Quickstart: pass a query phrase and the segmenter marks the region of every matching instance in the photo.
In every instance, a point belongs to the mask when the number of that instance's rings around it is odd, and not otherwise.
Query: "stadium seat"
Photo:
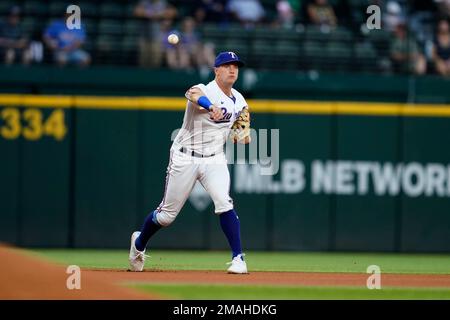
[[[352,47],[345,43],[339,42],[330,42],[326,45],[327,63],[323,65],[326,70],[339,71],[343,71],[349,68],[351,61],[352,51]]]
[[[300,47],[298,43],[294,41],[284,40],[282,39],[276,43],[276,50],[280,53],[284,53],[287,55],[298,55]]]
[[[93,54],[91,53],[95,51],[95,39],[96,38],[92,39],[88,37],[87,37],[85,42],[83,44],[82,48],[88,52],[88,53]]]
[[[258,55],[263,55],[268,51],[272,51],[274,48],[274,46],[272,42],[266,39],[261,39],[255,38],[257,39],[253,39],[251,49],[253,54]]]
[[[359,42],[355,44],[355,58],[354,62],[356,62],[360,71],[372,71],[376,69],[376,61],[377,55],[376,50],[371,42],[366,41],[364,42]]]
[[[230,24],[225,30],[227,39],[239,39],[244,40],[242,39],[247,39],[249,35],[250,34],[248,30],[242,28],[242,26],[235,24]]]
[[[64,1],[51,1],[48,8],[49,12],[49,15],[52,17],[59,18],[64,16],[66,12],[68,5],[68,3]]]
[[[354,22],[357,26],[359,26],[364,23],[365,23],[366,19],[366,15],[364,10],[363,12],[361,9],[351,9],[351,17]]]
[[[258,27],[251,31],[250,32],[251,36],[256,39],[262,39],[271,40],[275,41],[276,40],[282,35],[286,33],[286,32],[287,31],[283,30],[274,29],[266,27]]]
[[[260,39],[256,38],[252,40],[251,49],[251,59],[249,60],[249,64],[255,67],[263,68],[264,69],[273,68],[276,61],[277,52],[275,47],[272,41],[267,39]]]
[[[95,18],[98,19],[98,8],[96,3],[95,2],[91,2],[83,1],[84,2],[79,2],[79,4],[77,3],[79,6],[81,11],[81,15],[82,19],[85,17]]]
[[[134,36],[126,36],[122,38],[121,44],[121,48],[123,51],[130,52],[137,51],[138,43],[138,37]]]
[[[355,44],[355,53],[357,58],[361,58],[365,57],[370,58],[375,58],[376,56],[376,51],[371,42],[366,42],[368,41],[364,42],[359,42]]]
[[[100,6],[99,9],[100,16],[104,17],[113,18],[119,18],[124,16],[125,14],[125,7],[118,3],[103,2]]]
[[[313,41],[327,42],[330,38],[331,34],[331,30],[327,31],[322,30],[320,27],[314,26],[307,26],[305,33],[305,36],[306,40]]]
[[[186,17],[191,15],[192,13],[192,4],[186,3],[181,3],[177,5],[176,6],[177,12],[179,17]]]
[[[280,66],[287,68],[295,68],[297,65],[298,57],[300,53],[300,43],[294,40],[282,39],[276,43],[276,50],[277,56],[279,60]]]
[[[373,30],[369,30],[368,34],[367,35],[371,41],[389,41],[390,37],[391,39],[391,35],[389,32],[382,29],[375,29]]]
[[[0,16],[6,16],[8,13],[11,7],[16,4],[16,1],[4,0],[6,1],[0,1]]]
[[[301,64],[302,68],[307,69],[317,69],[321,67],[325,57],[325,47],[323,42],[319,41],[314,41],[308,40],[302,43],[302,48],[303,56],[301,60]]]
[[[352,50],[351,47],[344,43],[340,42],[331,42],[327,44],[327,53],[330,58],[349,58],[351,55]]]
[[[366,14],[366,10],[369,5],[374,4],[369,0],[348,0],[348,4],[350,9],[350,15],[355,25],[358,26],[366,22],[367,17]]]
[[[99,33],[102,35],[119,35],[123,34],[125,30],[124,29],[123,23],[119,20],[113,19],[101,19],[98,28]]]
[[[221,50],[219,51],[233,51],[238,54],[241,59],[246,60],[249,51],[248,44],[245,40],[241,39],[227,39],[224,43],[224,47],[218,47],[216,48]]]
[[[337,27],[337,28],[331,31],[330,34],[330,39],[333,41],[342,41],[349,42],[353,40],[353,36],[351,31],[346,28],[342,27]]]
[[[84,29],[88,36],[96,36],[97,34],[97,21],[96,19],[88,18],[82,18],[81,22]]]
[[[139,35],[141,30],[140,25],[141,27],[141,22],[136,20],[137,19],[128,19],[125,23],[125,28],[124,26],[125,34],[129,36],[134,36]]]
[[[323,55],[324,53],[324,45],[322,42],[316,41],[305,41],[303,44],[303,53],[308,57],[319,57]]]
[[[126,17],[129,18],[135,18],[134,14],[134,10],[136,6],[137,2],[136,3],[132,2],[134,3],[128,3],[125,5],[124,12]]]
[[[389,52],[389,47],[392,35],[387,31],[381,29],[379,30],[370,30],[368,34],[367,35],[367,39],[374,44],[375,48],[377,49],[378,55],[382,56],[386,56]]]
[[[97,37],[96,46],[97,44],[97,49],[101,51],[112,51],[117,43],[116,38],[112,36],[108,35],[100,35]]]
[[[102,64],[112,64],[110,63],[118,64],[120,61],[120,38],[115,36],[107,35],[99,35],[95,42],[96,53],[98,58]]]
[[[36,24],[36,19],[33,17],[24,17],[22,21],[22,29],[24,33],[28,35],[35,30],[37,23]]]
[[[218,45],[227,38],[227,34],[225,30],[224,29],[213,24],[205,24],[201,30],[202,37],[205,41],[209,41],[217,45]]]
[[[42,1],[33,0],[29,0],[24,2],[23,7],[23,12],[25,16],[30,17],[46,16],[48,13],[48,7],[47,5],[42,3]]]
[[[328,4],[329,4],[335,8],[339,5],[340,5],[341,1],[342,0],[328,0]]]
[[[369,0],[348,0],[349,7],[350,6],[354,8],[361,8],[365,7],[367,8],[372,2]]]

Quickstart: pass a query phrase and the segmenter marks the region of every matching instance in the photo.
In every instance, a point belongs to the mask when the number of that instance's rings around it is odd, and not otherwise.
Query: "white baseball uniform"
[[[236,90],[232,88],[232,94],[235,100],[228,96],[222,91],[214,80],[206,85],[202,84],[196,85],[213,104],[221,108],[224,116],[222,120],[216,121],[212,120],[207,110],[189,101],[187,103],[182,127],[178,133],[171,147],[169,164],[167,170],[164,196],[157,210],[157,220],[160,225],[167,226],[173,222],[182,208],[197,180],[199,181],[212,198],[215,206],[215,213],[218,214],[233,209],[233,201],[229,195],[230,183],[230,176],[225,155],[223,149],[233,123],[238,115],[247,104],[243,96]]]

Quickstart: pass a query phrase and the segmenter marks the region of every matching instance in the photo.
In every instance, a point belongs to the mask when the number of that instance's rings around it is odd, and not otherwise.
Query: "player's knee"
[[[166,227],[173,223],[176,217],[176,215],[170,214],[164,211],[159,211],[161,212],[157,212],[156,217],[157,222],[163,227]]]
[[[219,215],[224,212],[226,212],[233,209],[234,208],[233,204],[233,200],[230,198],[227,199],[222,201],[217,201],[215,204],[215,212],[218,216]]]

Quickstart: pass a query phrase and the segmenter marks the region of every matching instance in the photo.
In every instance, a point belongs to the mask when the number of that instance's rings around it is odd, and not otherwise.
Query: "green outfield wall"
[[[255,132],[252,145],[259,147],[261,130],[279,129],[279,169],[274,176],[262,176],[260,163],[230,165],[232,180],[231,192],[241,219],[244,246],[249,249],[292,250],[359,250],[421,252],[450,252],[450,150],[450,80],[431,76],[418,77],[336,74],[295,71],[289,72],[268,72],[243,69],[236,87],[249,98]],[[158,205],[162,197],[172,131],[181,126],[185,102],[181,97],[190,84],[209,81],[213,75],[187,71],[148,70],[133,68],[92,67],[87,69],[71,68],[0,66],[0,240],[26,246],[75,247],[127,247],[130,231],[139,226],[148,212]],[[161,248],[227,248],[209,197],[196,186],[177,221],[163,233],[156,235],[153,244]]]
[[[279,250],[391,251],[406,252],[450,252],[450,107],[445,104],[421,104],[335,101],[329,102],[262,99],[248,99],[252,113],[253,143],[259,151],[264,143],[261,130],[279,130],[279,161],[272,159],[278,168],[274,175],[261,175],[263,155],[258,155],[256,163],[230,164],[232,196],[241,221],[243,245],[246,249]],[[186,100],[174,97],[55,95],[16,94],[0,94],[0,240],[22,246],[128,248],[130,233],[139,226],[148,212],[156,207],[162,199],[172,131],[181,126]],[[151,244],[158,248],[187,248],[221,249],[228,248],[210,199],[201,187],[196,186],[174,225],[156,235]],[[276,136],[268,142],[270,156],[274,155]]]

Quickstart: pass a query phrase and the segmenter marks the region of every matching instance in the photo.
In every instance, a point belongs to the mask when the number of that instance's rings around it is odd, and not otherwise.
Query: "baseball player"
[[[232,261],[227,273],[243,274],[248,272],[241,248],[240,231],[240,223],[229,194],[230,184],[230,177],[224,152],[224,145],[229,135],[233,142],[250,143],[249,125],[245,126],[247,131],[235,130],[236,118],[242,119],[241,114],[247,114],[244,118],[249,120],[248,106],[243,96],[236,90],[232,88],[238,77],[239,70],[244,64],[234,52],[222,52],[216,57],[214,67],[215,79],[206,85],[202,84],[195,85],[186,92],[187,103],[182,127],[176,137],[171,147],[163,199],[157,209],[151,212],[146,218],[140,231],[132,232],[129,259],[131,271],[142,271],[144,267],[146,246],[150,238],[161,228],[169,226],[175,219],[182,208],[197,180],[199,181],[212,198],[223,231],[228,240],[232,253]]]

